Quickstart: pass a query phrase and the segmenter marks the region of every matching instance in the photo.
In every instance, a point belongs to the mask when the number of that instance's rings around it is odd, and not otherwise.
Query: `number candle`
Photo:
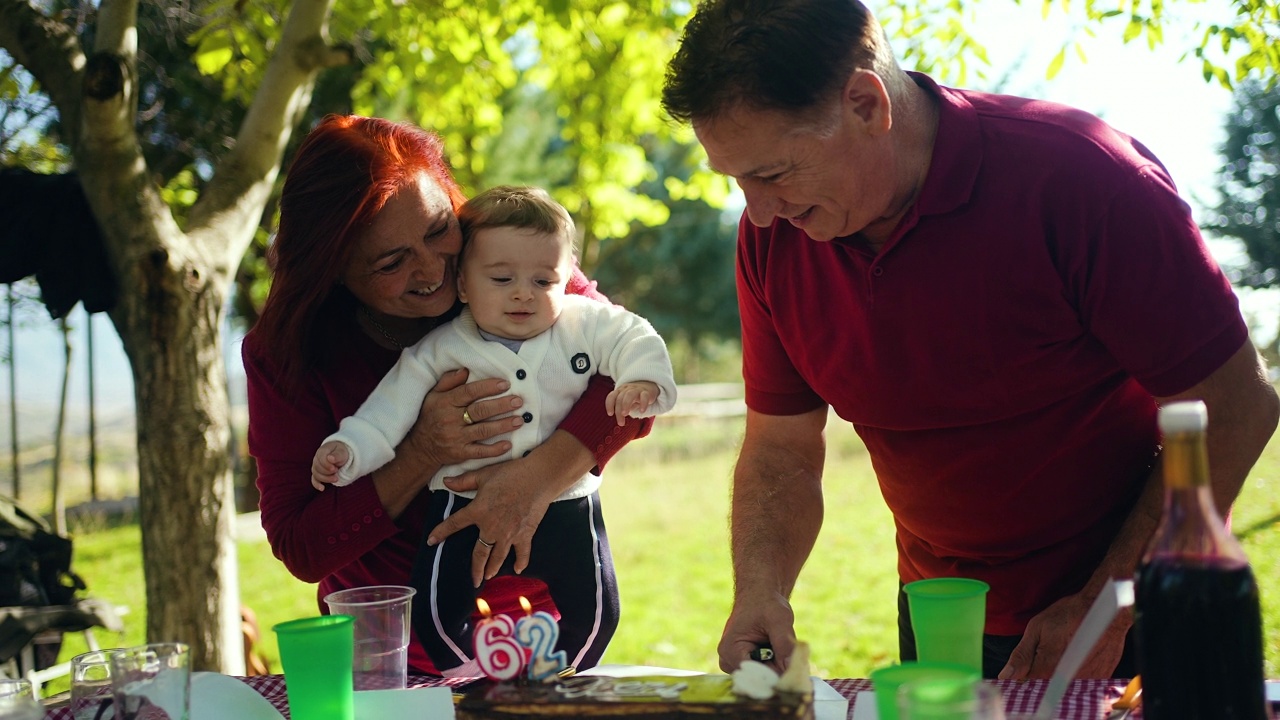
[[[558,641],[559,629],[554,617],[544,611],[532,612],[532,607],[528,600],[523,596],[518,599],[527,614],[515,624],[515,636],[520,645],[530,650],[527,669],[528,678],[532,681],[542,681],[555,676],[566,667],[566,653],[562,650],[554,650]]]
[[[506,615],[491,616],[489,606],[483,599],[477,598],[477,606],[483,617],[477,625],[474,634],[475,656],[478,664],[487,677],[497,681],[512,680],[520,674],[525,662],[524,650],[513,637],[515,626],[510,617]]]

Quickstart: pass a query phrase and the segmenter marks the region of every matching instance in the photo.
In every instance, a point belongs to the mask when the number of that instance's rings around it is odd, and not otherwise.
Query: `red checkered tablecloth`
[[[1057,715],[1057,720],[1103,720],[1109,711],[1112,702],[1118,698],[1127,683],[1127,679],[1081,680],[1072,682]],[[994,681],[1004,696],[1007,711],[1031,712],[1035,709],[1047,685],[1047,681]],[[288,719],[289,715],[283,675],[240,678],[266,699]],[[828,683],[837,691],[850,700],[848,718],[853,718],[857,693],[872,690],[870,679],[829,679]],[[409,687],[454,686],[470,682],[465,679],[444,680],[425,676],[410,676]],[[72,720],[69,710],[65,707],[49,711],[48,720]],[[1134,718],[1141,718],[1140,711],[1134,714]]]

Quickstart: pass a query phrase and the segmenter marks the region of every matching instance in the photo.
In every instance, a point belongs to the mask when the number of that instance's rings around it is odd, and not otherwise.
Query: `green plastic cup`
[[[985,620],[985,599],[990,586],[982,581],[964,578],[935,578],[908,583],[903,587],[908,599],[911,624],[915,635],[918,659],[922,661],[958,663],[982,673],[982,643]]]
[[[346,615],[329,615],[283,622],[274,626],[284,672],[290,714],[293,720],[354,720],[353,679],[353,617]]]
[[[901,685],[898,692],[899,720],[996,720],[1004,717],[1002,696],[996,687],[979,681],[952,679],[932,679],[912,682]]]
[[[918,661],[888,666],[872,671],[870,677],[872,683],[879,720],[899,720],[898,689],[905,684],[936,680],[952,680],[976,684],[981,678],[981,674],[969,667],[953,663]]]

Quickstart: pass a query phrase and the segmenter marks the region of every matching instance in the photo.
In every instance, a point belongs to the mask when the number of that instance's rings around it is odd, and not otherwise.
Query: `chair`
[[[0,607],[0,675],[12,678],[28,678],[39,697],[43,682],[70,674],[70,662],[55,663],[64,632],[82,632],[90,650],[101,649],[93,632],[94,628],[101,628],[118,633],[123,632],[122,615],[128,612],[127,607],[118,607],[100,599],[86,598],[69,605]]]

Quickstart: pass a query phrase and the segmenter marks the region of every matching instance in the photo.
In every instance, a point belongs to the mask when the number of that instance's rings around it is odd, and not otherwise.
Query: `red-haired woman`
[[[397,448],[395,459],[363,481],[317,493],[310,483],[311,456],[344,416],[352,415],[405,348],[458,313],[454,265],[462,240],[455,212],[464,199],[447,166],[439,137],[413,126],[374,118],[327,116],[301,145],[284,184],[278,233],[270,250],[275,278],[259,320],[242,345],[248,383],[250,452],[258,461],[261,519],[274,552],[298,579],[319,583],[319,596],[350,587],[408,583],[416,549],[424,531],[435,543],[464,528],[478,528],[472,559],[490,580],[482,593],[499,612],[518,611],[518,594],[550,603],[541,584],[498,570],[524,570],[532,536],[552,499],[587,471],[602,467],[625,443],[648,432],[649,422],[629,419],[621,429],[603,410],[612,381],[598,377],[552,437],[527,456],[486,467],[447,481],[452,490],[478,490],[474,501],[433,528],[426,527],[427,483],[440,467],[467,459],[499,456],[511,448],[503,436],[521,424],[520,399],[499,379],[468,380],[465,369],[446,375],[427,396],[414,429]],[[410,666],[420,672],[435,672],[417,639],[410,644]],[[568,291],[605,300],[576,269]]]

